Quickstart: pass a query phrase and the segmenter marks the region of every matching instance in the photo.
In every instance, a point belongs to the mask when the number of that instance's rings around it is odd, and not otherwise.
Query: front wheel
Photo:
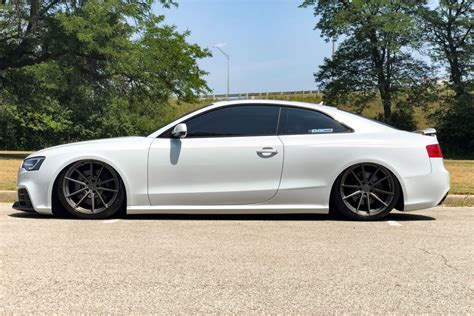
[[[60,174],[57,187],[57,195],[60,202],[67,212],[76,217],[88,219],[99,219],[108,217],[114,215],[122,208],[125,198],[125,191],[124,186],[116,171],[105,163],[93,160],[87,160],[78,162],[71,165]]]
[[[345,170],[337,180],[334,186],[332,199],[336,208],[341,214],[351,219],[360,220],[377,220],[386,216],[395,206],[400,196],[400,187],[395,177],[389,170],[382,166],[370,163],[361,163],[353,166]]]

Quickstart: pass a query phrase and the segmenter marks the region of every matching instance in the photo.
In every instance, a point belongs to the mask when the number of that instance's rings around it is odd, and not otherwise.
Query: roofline
[[[270,104],[291,106],[298,107],[314,109],[318,109],[322,111],[331,111],[338,110],[337,108],[332,106],[324,105],[322,101],[319,103],[313,103],[298,101],[277,100],[267,99],[241,99],[237,100],[231,100],[219,101],[212,103],[215,107],[219,107],[237,104]]]
[[[297,101],[282,100],[262,99],[239,99],[237,100],[229,100],[219,101],[212,103],[212,104],[225,106],[223,105],[229,105],[245,103],[251,103],[268,104],[266,103],[272,104],[287,105],[304,106],[315,106],[315,105],[319,106],[323,106],[323,102],[317,103],[313,103]]]

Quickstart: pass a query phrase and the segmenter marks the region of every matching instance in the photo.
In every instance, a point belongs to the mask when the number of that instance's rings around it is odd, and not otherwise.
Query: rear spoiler
[[[415,131],[415,133],[417,133],[428,136],[436,136],[437,132],[436,133],[436,129],[432,128],[425,128],[427,129],[419,130]]]

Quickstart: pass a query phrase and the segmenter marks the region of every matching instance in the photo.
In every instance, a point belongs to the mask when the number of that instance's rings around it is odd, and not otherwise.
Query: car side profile
[[[95,140],[63,145],[41,150],[27,157],[20,168],[18,176],[16,209],[47,214],[60,214],[63,210],[74,217],[95,219],[109,217],[124,209],[129,214],[165,214],[174,213],[197,214],[302,213],[328,213],[330,209],[356,220],[375,220],[383,218],[393,209],[409,211],[433,207],[441,203],[449,191],[449,174],[445,168],[441,152],[434,130],[430,129],[417,133],[402,131],[363,117],[320,104],[266,100],[241,100],[215,103],[190,113],[166,125],[147,137],[129,137]]]

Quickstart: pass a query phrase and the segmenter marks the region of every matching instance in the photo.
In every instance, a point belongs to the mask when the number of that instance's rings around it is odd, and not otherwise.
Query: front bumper
[[[19,188],[17,192],[17,201],[13,204],[12,208],[16,209],[17,210],[28,212],[36,212],[33,207],[32,203],[27,190],[23,188]]]
[[[41,214],[50,215],[52,214],[51,201],[52,186],[51,179],[51,174],[46,167],[44,163],[39,171],[27,171],[22,168],[19,170],[17,184],[17,198],[13,208],[24,211],[29,211],[27,212],[35,211]]]

